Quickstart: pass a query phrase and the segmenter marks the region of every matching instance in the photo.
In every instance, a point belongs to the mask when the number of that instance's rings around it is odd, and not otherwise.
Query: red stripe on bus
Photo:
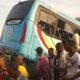
[[[26,26],[27,28],[26,23],[24,23],[23,31],[21,36],[20,43],[23,43],[25,41],[26,31]]]
[[[39,37],[42,42],[47,49],[48,49],[48,47],[44,40],[44,39],[42,35],[41,30],[38,26],[37,30]]]

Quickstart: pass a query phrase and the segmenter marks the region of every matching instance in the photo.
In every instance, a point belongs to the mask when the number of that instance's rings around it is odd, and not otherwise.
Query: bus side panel
[[[20,44],[19,52],[17,53],[22,54],[25,56],[25,57],[31,59],[29,57],[29,53],[28,52],[30,47],[31,41],[32,34],[31,36],[33,29],[32,31],[33,27],[33,22],[30,20],[25,19],[24,22],[26,23],[27,29],[26,27],[26,32],[25,41],[24,42]]]
[[[36,60],[37,58],[37,57],[35,49],[40,46],[40,43],[35,31],[34,26],[35,24],[34,23],[36,15],[37,10],[38,8],[39,2],[36,0],[36,1],[30,11],[25,19],[25,21],[27,26],[27,30],[25,40],[25,44],[24,42],[23,46],[21,44],[20,53],[24,54],[24,55],[27,59]],[[24,48],[22,47],[24,46]]]
[[[29,54],[28,55],[30,59],[36,61],[37,59],[36,49],[39,45],[40,47],[40,44],[38,38],[38,37],[32,35],[32,39],[29,46],[28,52]]]
[[[26,58],[32,60],[36,60],[37,58],[36,52],[35,49],[40,46],[42,47],[39,41],[39,39],[35,31],[35,29],[36,25],[34,28],[34,22],[30,20],[26,23],[27,25],[27,34],[26,32],[25,42],[22,44],[20,46],[19,54],[23,54]]]

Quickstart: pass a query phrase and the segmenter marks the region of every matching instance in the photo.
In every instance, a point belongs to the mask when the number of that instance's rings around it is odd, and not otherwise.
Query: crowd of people
[[[0,52],[0,80],[28,80],[28,79],[29,74],[26,68],[26,64],[24,60],[24,57],[20,55],[16,56],[18,55],[15,55],[11,56],[11,61],[10,61],[6,59],[6,55],[2,52]]]
[[[37,47],[36,51],[39,57],[37,62],[36,65],[35,69],[37,74],[38,74],[39,80],[80,80],[80,55],[77,48],[76,49],[76,45],[75,41],[71,40],[67,40],[69,41],[64,41],[57,43],[55,47],[56,47],[56,53],[55,50],[53,48],[49,48],[48,51],[48,57],[44,55],[43,50],[41,47]],[[20,55],[16,56],[18,55],[14,55],[11,57],[11,61],[9,63],[6,59],[5,56],[1,51],[0,53],[0,80],[29,80],[29,74],[27,70],[26,64],[24,60],[24,57]]]
[[[78,52],[78,50],[77,50],[75,41],[71,40],[69,40],[65,42],[63,41],[56,44],[56,51],[55,53],[53,48],[49,48],[48,51],[48,57],[49,55],[48,59],[45,55],[44,57],[43,50],[41,47],[39,47],[36,49],[37,53],[39,56],[38,62],[36,68],[37,72],[40,77],[40,80],[80,80],[80,54]],[[56,52],[56,56],[55,54]]]

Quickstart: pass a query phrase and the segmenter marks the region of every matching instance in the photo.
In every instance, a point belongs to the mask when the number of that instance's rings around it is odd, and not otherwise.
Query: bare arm
[[[80,77],[80,65],[78,66],[79,70],[72,78],[72,80],[76,79],[76,78]]]

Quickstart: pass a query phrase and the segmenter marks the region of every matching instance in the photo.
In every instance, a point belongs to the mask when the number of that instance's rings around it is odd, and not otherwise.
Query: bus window
[[[56,31],[55,36],[57,39],[61,39],[60,33],[59,32],[59,28],[56,28]]]
[[[63,20],[59,19],[57,25],[58,28],[64,29],[65,22]]]
[[[30,0],[22,2],[21,2],[13,7],[7,18],[7,19],[6,23],[9,24],[17,24],[21,22],[25,17],[28,13],[30,9],[31,8],[33,3],[34,3],[34,0]]]
[[[65,23],[65,25],[64,30],[68,33],[69,39],[72,39],[75,28],[75,26],[70,25],[72,24]]]
[[[63,40],[64,39],[72,39],[73,33],[73,28],[71,27],[74,27],[69,24],[60,19],[59,19],[57,24],[56,33],[56,38]]]
[[[56,22],[57,18],[56,20],[56,17],[50,14],[48,16],[48,23],[51,25],[55,26]]]
[[[75,27],[76,26],[73,26],[67,23],[65,23],[64,31],[65,29],[65,31],[73,34]]]
[[[61,29],[59,29],[59,33],[62,40],[65,39],[63,40],[69,39],[69,35],[68,32],[65,31]]]
[[[52,36],[50,35],[54,33],[54,27],[53,27],[49,24],[42,21],[39,22],[39,26],[47,35]]]
[[[63,39],[65,37],[63,35],[66,35],[66,32],[64,31],[64,27],[65,23],[63,20],[59,19],[58,19],[56,31],[55,36],[57,39]],[[63,33],[65,32],[65,34]]]
[[[39,24],[38,22],[39,26],[39,28],[40,26],[42,30],[48,35],[52,37],[53,37],[54,32],[55,28],[56,21],[56,17],[47,12],[43,10],[41,10],[39,16]]]
[[[40,10],[39,21],[41,21],[46,22],[47,24],[48,14],[48,13],[42,10],[41,12]]]
[[[50,33],[50,29],[48,24],[42,21],[39,22],[39,27],[45,32],[48,34]]]
[[[13,20],[7,21],[7,24],[17,24],[21,23],[22,20],[18,20],[20,19],[16,20]]]
[[[58,28],[56,31],[56,38],[61,39],[72,39],[73,36],[74,35],[63,30]]]

